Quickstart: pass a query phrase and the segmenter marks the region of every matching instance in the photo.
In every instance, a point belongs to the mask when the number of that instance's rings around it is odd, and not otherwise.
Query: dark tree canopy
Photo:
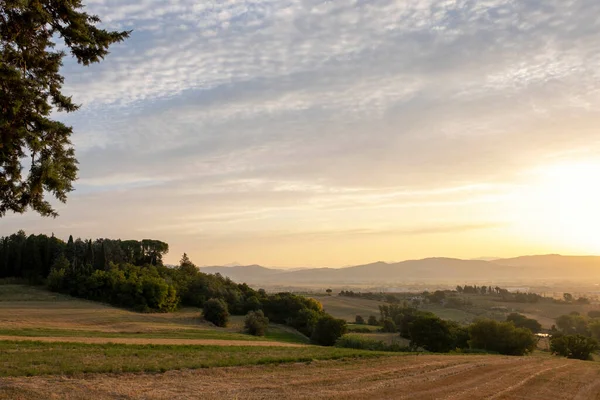
[[[57,216],[56,212],[44,196],[50,194],[64,203],[77,175],[77,162],[70,139],[72,128],[49,118],[52,111],[73,112],[80,107],[61,91],[64,79],[59,70],[66,52],[55,49],[54,39],[60,39],[80,64],[87,65],[101,61],[108,53],[109,46],[128,37],[130,32],[113,32],[95,27],[100,21],[99,17],[83,12],[82,0],[0,0],[0,218],[8,211],[22,213],[30,207],[44,216]],[[24,174],[24,168],[29,170]]]

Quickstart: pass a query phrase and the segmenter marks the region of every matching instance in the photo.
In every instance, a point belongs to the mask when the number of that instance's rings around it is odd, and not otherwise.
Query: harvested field
[[[583,399],[589,400],[600,399],[600,365],[595,363],[540,357],[464,356],[418,356],[410,355],[366,360],[326,361],[275,366],[216,368],[191,371],[173,371],[162,374],[96,374],[77,377],[59,377],[7,378],[0,380],[0,399],[23,400],[45,398],[68,399],[191,399],[195,398],[210,399],[232,398],[241,399],[431,399]]]
[[[301,344],[270,341],[223,340],[215,339],[178,339],[156,338],[142,338],[102,337],[42,337],[20,336],[0,336],[0,341],[31,341],[53,343],[76,343],[99,344],[115,343],[120,344],[149,345],[147,344],[158,345],[192,345],[215,346],[243,346],[282,347],[301,347],[306,345]]]

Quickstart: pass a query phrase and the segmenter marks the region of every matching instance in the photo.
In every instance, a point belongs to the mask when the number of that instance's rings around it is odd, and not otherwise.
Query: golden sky
[[[47,220],[33,214],[7,216],[0,221],[0,235],[24,229],[29,233],[54,233],[60,237],[158,238],[171,244],[167,262],[177,262],[185,250],[197,265],[240,263],[281,267],[340,266],[438,256],[469,258],[548,253],[600,254],[600,184],[600,66],[599,2],[552,0],[522,2],[494,0],[484,2],[425,0],[365,2],[344,1],[240,0],[202,4],[191,0],[89,0],[89,11],[100,15],[108,27],[135,30],[131,39],[117,46],[104,62],[86,69],[69,62],[65,65],[66,89],[83,108],[76,113],[57,117],[74,126],[74,140],[80,165],[80,178],[67,204],[59,206],[60,218]]]

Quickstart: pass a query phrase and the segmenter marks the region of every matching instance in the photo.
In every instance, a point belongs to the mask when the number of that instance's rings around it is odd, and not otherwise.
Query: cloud
[[[65,64],[66,91],[85,106],[79,112],[58,117],[75,127],[74,139],[81,168],[81,179],[61,217],[68,226],[86,225],[80,229],[103,236],[122,220],[144,233],[175,237],[214,233],[235,235],[271,231],[313,232],[311,225],[326,225],[323,231],[362,232],[410,232],[421,223],[425,232],[489,224],[490,206],[508,199],[527,171],[540,164],[577,156],[599,157],[600,143],[596,130],[600,100],[600,71],[599,2],[591,0],[454,0],[337,0],[237,0],[201,3],[190,0],[86,0],[88,12],[99,15],[108,29],[134,29],[131,39],[112,48],[112,53],[100,64],[84,68],[70,61]],[[107,205],[96,213],[103,221],[86,222],[89,209]],[[8,218],[7,229],[19,228],[23,218]],[[473,217],[464,210],[473,207]]]

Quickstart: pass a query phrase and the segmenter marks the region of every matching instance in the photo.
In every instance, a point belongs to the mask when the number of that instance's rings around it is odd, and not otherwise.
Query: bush
[[[521,328],[516,328],[512,322],[499,322],[487,319],[474,322],[469,328],[470,339],[469,344],[471,348],[496,352],[500,354],[521,356],[531,352],[536,348],[537,340],[535,336],[529,329]]]
[[[375,332],[371,329],[366,327],[350,327],[346,330],[349,332],[356,333],[371,333]]]
[[[411,325],[409,329],[411,340],[411,348],[415,349],[419,347],[432,352],[448,352],[455,349],[468,347],[468,333],[466,329],[453,322],[441,320],[440,318],[433,316],[418,317]]]
[[[387,318],[383,320],[383,324],[382,331],[385,332],[393,333],[397,332],[397,328],[395,323],[394,322],[391,318]]]
[[[588,322],[585,317],[574,313],[570,313],[572,314],[559,316],[556,320],[556,326],[563,334],[568,335],[578,335],[589,336]]]
[[[367,324],[366,323],[366,322],[362,316],[358,315],[356,315],[355,319],[355,323],[361,325]]]
[[[593,338],[587,337],[580,335],[556,335],[551,340],[550,347],[551,353],[572,359],[587,360],[591,360],[591,354],[599,349],[599,343]]]
[[[537,320],[528,318],[522,314],[516,313],[512,313],[507,316],[506,321],[511,322],[518,328],[526,328],[530,330],[534,333],[539,333],[542,329],[541,325]]]
[[[336,342],[336,340],[345,334],[347,330],[346,321],[341,319],[337,319],[329,315],[325,315],[318,320],[311,336],[311,342],[324,346],[333,346]]]
[[[378,320],[377,320],[376,316],[372,315],[368,317],[368,325],[373,326],[378,326],[379,324]]]
[[[251,311],[246,315],[245,322],[245,330],[250,334],[256,336],[264,336],[268,327],[269,322],[268,318],[264,316],[262,309],[257,311]]]
[[[410,351],[409,347],[397,343],[387,344],[382,341],[378,341],[373,339],[363,337],[356,335],[345,335],[336,340],[335,347],[358,349],[374,351],[406,352]]]
[[[227,305],[223,300],[214,298],[210,299],[204,303],[203,313],[204,319],[220,327],[224,327],[227,325],[229,318],[229,313]]]

